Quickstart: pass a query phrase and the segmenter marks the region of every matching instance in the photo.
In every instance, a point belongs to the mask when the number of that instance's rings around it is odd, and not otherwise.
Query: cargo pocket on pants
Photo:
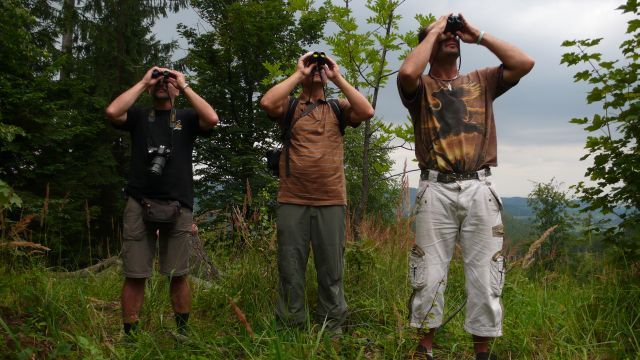
[[[501,199],[497,192],[493,187],[492,185],[487,185],[491,194],[491,195],[496,203],[496,205],[499,211],[502,211],[503,207],[503,204]],[[490,199],[489,199],[490,201],[492,200]]]
[[[419,290],[425,287],[427,278],[426,272],[425,253],[418,245],[414,245],[410,253],[409,258],[409,279],[412,289]]]
[[[421,183],[424,182],[424,184],[421,184],[419,188],[418,189],[414,204],[411,210],[410,215],[415,215],[420,212],[421,207],[426,204],[426,200],[425,195],[429,187],[429,183],[426,181],[421,181]]]
[[[506,269],[505,261],[504,256],[502,256],[501,252],[497,252],[491,259],[490,266],[490,278],[492,294],[496,297],[501,297],[505,281]]]

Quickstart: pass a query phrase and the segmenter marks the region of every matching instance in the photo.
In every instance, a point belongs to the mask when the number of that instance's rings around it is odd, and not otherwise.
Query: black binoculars
[[[164,82],[168,82],[168,78],[170,77],[175,79],[176,77],[176,75],[167,70],[161,71],[154,69],[152,73],[152,78],[155,79],[159,77],[163,77]]]
[[[306,58],[306,61],[307,65],[315,63],[316,64],[316,69],[318,69],[327,63],[326,60],[326,56],[324,52],[313,52],[311,55]]]
[[[455,35],[457,31],[461,31],[463,28],[463,23],[461,18],[457,15],[450,15],[447,20],[447,23],[444,32],[445,34],[448,33]]]

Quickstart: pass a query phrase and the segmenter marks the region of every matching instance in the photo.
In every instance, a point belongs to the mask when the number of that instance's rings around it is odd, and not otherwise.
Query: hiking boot
[[[478,360],[497,360],[497,356],[495,354],[487,352],[479,352],[481,353],[477,353],[475,359]]]
[[[433,360],[433,356],[429,354],[429,350],[420,344],[418,344],[418,345],[414,351],[411,355],[410,359],[413,360]]]

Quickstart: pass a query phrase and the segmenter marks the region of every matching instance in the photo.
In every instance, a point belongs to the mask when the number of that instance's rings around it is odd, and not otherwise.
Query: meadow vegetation
[[[185,338],[175,333],[175,325],[168,298],[168,281],[155,275],[148,284],[139,336],[129,340],[122,335],[119,300],[122,277],[117,266],[89,276],[68,276],[60,269],[46,268],[44,259],[21,251],[3,249],[0,282],[0,353],[15,359],[48,358],[136,359],[149,358],[201,359],[405,359],[416,344],[417,334],[407,326],[407,300],[411,292],[406,279],[407,253],[413,240],[409,219],[400,219],[390,226],[374,218],[362,223],[362,242],[349,241],[346,252],[345,287],[349,310],[346,330],[342,336],[327,335],[321,325],[310,320],[305,330],[278,329],[274,321],[277,275],[275,233],[266,231],[263,237],[255,235],[242,246],[232,246],[233,237],[222,238],[216,231],[202,231],[206,252],[221,273],[221,277],[211,282],[192,282],[193,306],[190,335]],[[638,263],[628,263],[620,254],[583,252],[555,264],[551,271],[546,264],[555,260],[547,258],[525,270],[515,261],[509,271],[503,295],[505,335],[493,344],[494,351],[503,359],[634,359],[640,354],[640,268]],[[463,331],[464,309],[438,332],[435,352],[440,359],[472,359],[470,337]],[[462,261],[457,254],[452,264],[446,296],[448,301],[445,318],[464,303]],[[316,293],[314,269],[309,261],[307,296],[312,320]],[[237,306],[247,320],[246,324],[241,321],[232,304]],[[258,229],[255,223],[248,228]]]

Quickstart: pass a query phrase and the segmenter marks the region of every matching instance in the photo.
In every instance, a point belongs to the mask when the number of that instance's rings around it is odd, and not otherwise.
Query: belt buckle
[[[438,173],[438,177],[437,181],[439,182],[446,183],[452,183],[456,181],[456,174],[454,173]]]

